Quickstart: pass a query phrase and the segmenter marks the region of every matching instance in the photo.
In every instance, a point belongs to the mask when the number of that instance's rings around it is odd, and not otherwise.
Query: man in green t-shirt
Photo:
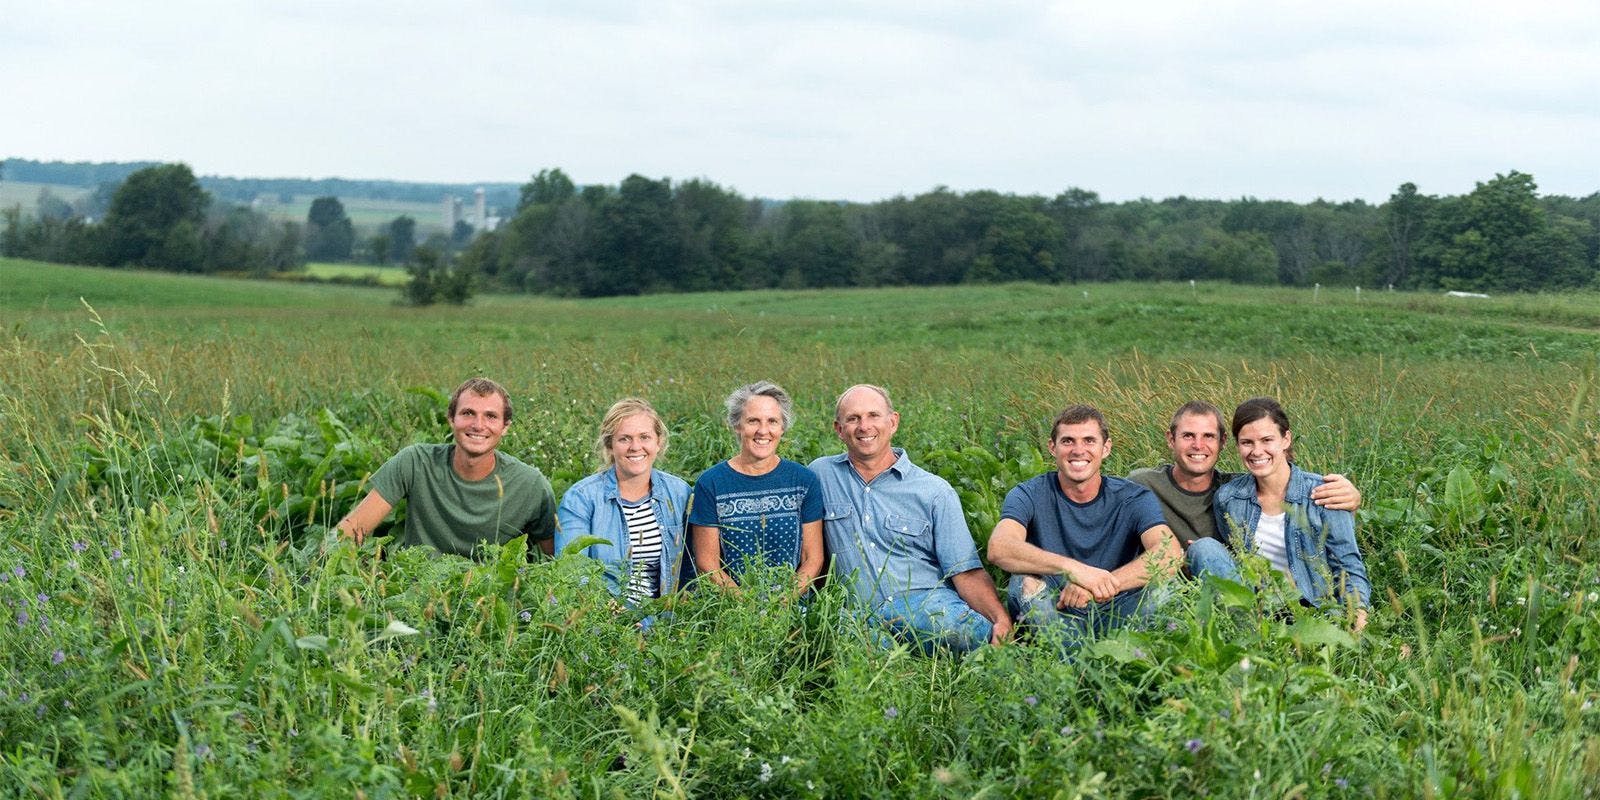
[[[1151,489],[1158,497],[1169,526],[1185,549],[1199,538],[1224,538],[1217,535],[1213,511],[1213,499],[1216,489],[1240,474],[1218,471],[1215,466],[1228,436],[1222,413],[1215,405],[1202,401],[1190,401],[1174,412],[1166,439],[1174,461],[1159,467],[1134,470],[1127,478]],[[1325,475],[1325,483],[1313,491],[1312,498],[1318,505],[1339,510],[1355,511],[1360,506],[1361,494],[1343,475]]]
[[[456,389],[449,402],[448,415],[454,438],[451,444],[416,444],[406,447],[382,465],[372,478],[373,489],[337,526],[360,544],[402,499],[408,504],[401,544],[430,546],[441,552],[470,556],[481,543],[502,543],[523,534],[547,554],[552,553],[555,501],[550,483],[538,469],[496,449],[512,418],[512,402],[502,386],[486,378],[473,378]]]

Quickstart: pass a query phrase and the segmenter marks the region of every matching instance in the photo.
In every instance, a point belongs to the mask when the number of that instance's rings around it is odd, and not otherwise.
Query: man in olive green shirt
[[[1157,495],[1169,526],[1184,548],[1201,538],[1223,539],[1217,534],[1213,512],[1213,498],[1217,488],[1240,474],[1219,471],[1215,468],[1227,435],[1221,411],[1213,404],[1202,401],[1190,401],[1174,412],[1166,439],[1174,461],[1159,467],[1134,470],[1127,478],[1149,488]],[[1317,505],[1354,512],[1360,505],[1361,493],[1342,475],[1330,474],[1311,494]]]
[[[339,523],[339,529],[360,544],[402,499],[408,504],[401,544],[427,545],[441,552],[469,556],[483,543],[502,543],[522,534],[548,554],[553,546],[555,500],[550,483],[538,469],[496,449],[513,416],[509,395],[497,382],[475,377],[459,386],[449,401],[448,414],[453,434],[452,444],[414,444],[401,450],[374,473],[371,492]]]

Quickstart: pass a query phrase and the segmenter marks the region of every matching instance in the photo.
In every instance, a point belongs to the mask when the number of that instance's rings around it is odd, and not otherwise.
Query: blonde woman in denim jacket
[[[565,548],[585,536],[607,540],[602,544],[592,544],[576,552],[603,562],[607,589],[632,607],[677,590],[684,553],[685,524],[690,488],[683,479],[654,468],[655,461],[667,446],[667,429],[654,409],[646,401],[629,397],[614,404],[603,417],[596,449],[605,468],[568,488],[557,510],[556,554],[564,554]]]
[[[1290,576],[1306,604],[1319,607],[1336,606],[1352,599],[1356,608],[1355,631],[1365,627],[1371,588],[1355,538],[1353,514],[1317,506],[1311,502],[1310,491],[1322,482],[1322,477],[1293,466],[1292,438],[1288,418],[1279,404],[1271,398],[1252,398],[1236,408],[1231,426],[1242,464],[1248,472],[1216,490],[1214,508],[1219,532],[1239,532],[1245,550],[1264,556],[1273,566]],[[1218,541],[1211,551],[1191,558],[1196,575],[1215,574],[1238,581],[1238,568],[1231,555]]]

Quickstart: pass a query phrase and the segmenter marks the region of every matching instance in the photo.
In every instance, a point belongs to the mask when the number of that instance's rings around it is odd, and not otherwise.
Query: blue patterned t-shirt
[[[825,514],[821,485],[815,474],[799,463],[781,458],[778,466],[766,474],[754,477],[738,473],[725,461],[715,465],[700,475],[694,486],[689,519],[690,524],[719,528],[723,568],[737,581],[742,575],[747,561],[758,557],[770,566],[782,565],[797,569],[799,562],[802,524],[821,520]]]

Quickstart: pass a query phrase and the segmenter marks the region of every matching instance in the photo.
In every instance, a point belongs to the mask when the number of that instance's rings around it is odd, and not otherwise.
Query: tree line
[[[132,172],[109,193],[103,216],[96,221],[42,191],[37,215],[25,218],[18,205],[0,211],[0,254],[64,263],[135,267],[193,273],[238,272],[262,275],[296,269],[304,265],[301,225],[275,222],[245,206],[214,202],[185,164],[149,166]]]
[[[446,196],[470,197],[477,188],[485,188],[488,205],[507,208],[516,202],[518,184],[512,183],[453,184],[334,178],[242,178],[204,175],[198,177],[201,187],[219,200],[237,203],[248,203],[262,196],[275,197],[286,203],[294,196],[324,196],[433,203]],[[102,190],[107,194],[134,172],[161,165],[157,162],[64,162],[9,158],[0,163],[0,172],[7,180]]]
[[[1072,187],[1053,197],[945,189],[871,203],[751,199],[702,178],[676,182],[631,175],[615,186],[578,186],[560,169],[542,170],[520,189],[514,216],[498,229],[481,233],[462,223],[451,235],[415,242],[415,221],[403,215],[362,241],[336,196],[314,200],[305,224],[275,223],[247,208],[212,200],[186,165],[169,163],[136,170],[109,193],[103,220],[91,223],[66,203],[41,196],[38,215],[25,219],[18,208],[5,210],[0,253],[63,262],[192,271],[265,273],[295,268],[306,259],[410,264],[455,298],[474,285],[563,296],[598,296],[666,291],[979,283],[1011,281],[1219,280],[1243,283],[1508,291],[1594,287],[1600,258],[1600,193],[1581,198],[1539,195],[1532,175],[1513,171],[1478,184],[1465,196],[1433,196],[1406,182],[1385,203],[1173,199],[1103,202],[1095,192]]]
[[[779,203],[747,198],[707,181],[628,177],[616,186],[577,186],[558,168],[540,171],[523,187],[516,213],[505,226],[474,238],[459,260],[492,287],[559,295],[596,296],[660,291],[979,283],[1011,281],[1208,280],[1301,286],[1316,284],[1483,291],[1515,291],[1593,286],[1600,252],[1600,193],[1580,198],[1540,197],[1532,175],[1513,171],[1481,183],[1466,196],[1433,196],[1405,183],[1384,203],[1174,199],[1107,203],[1091,191],[1073,188],[1051,197],[940,189],[868,204],[799,200]]]

